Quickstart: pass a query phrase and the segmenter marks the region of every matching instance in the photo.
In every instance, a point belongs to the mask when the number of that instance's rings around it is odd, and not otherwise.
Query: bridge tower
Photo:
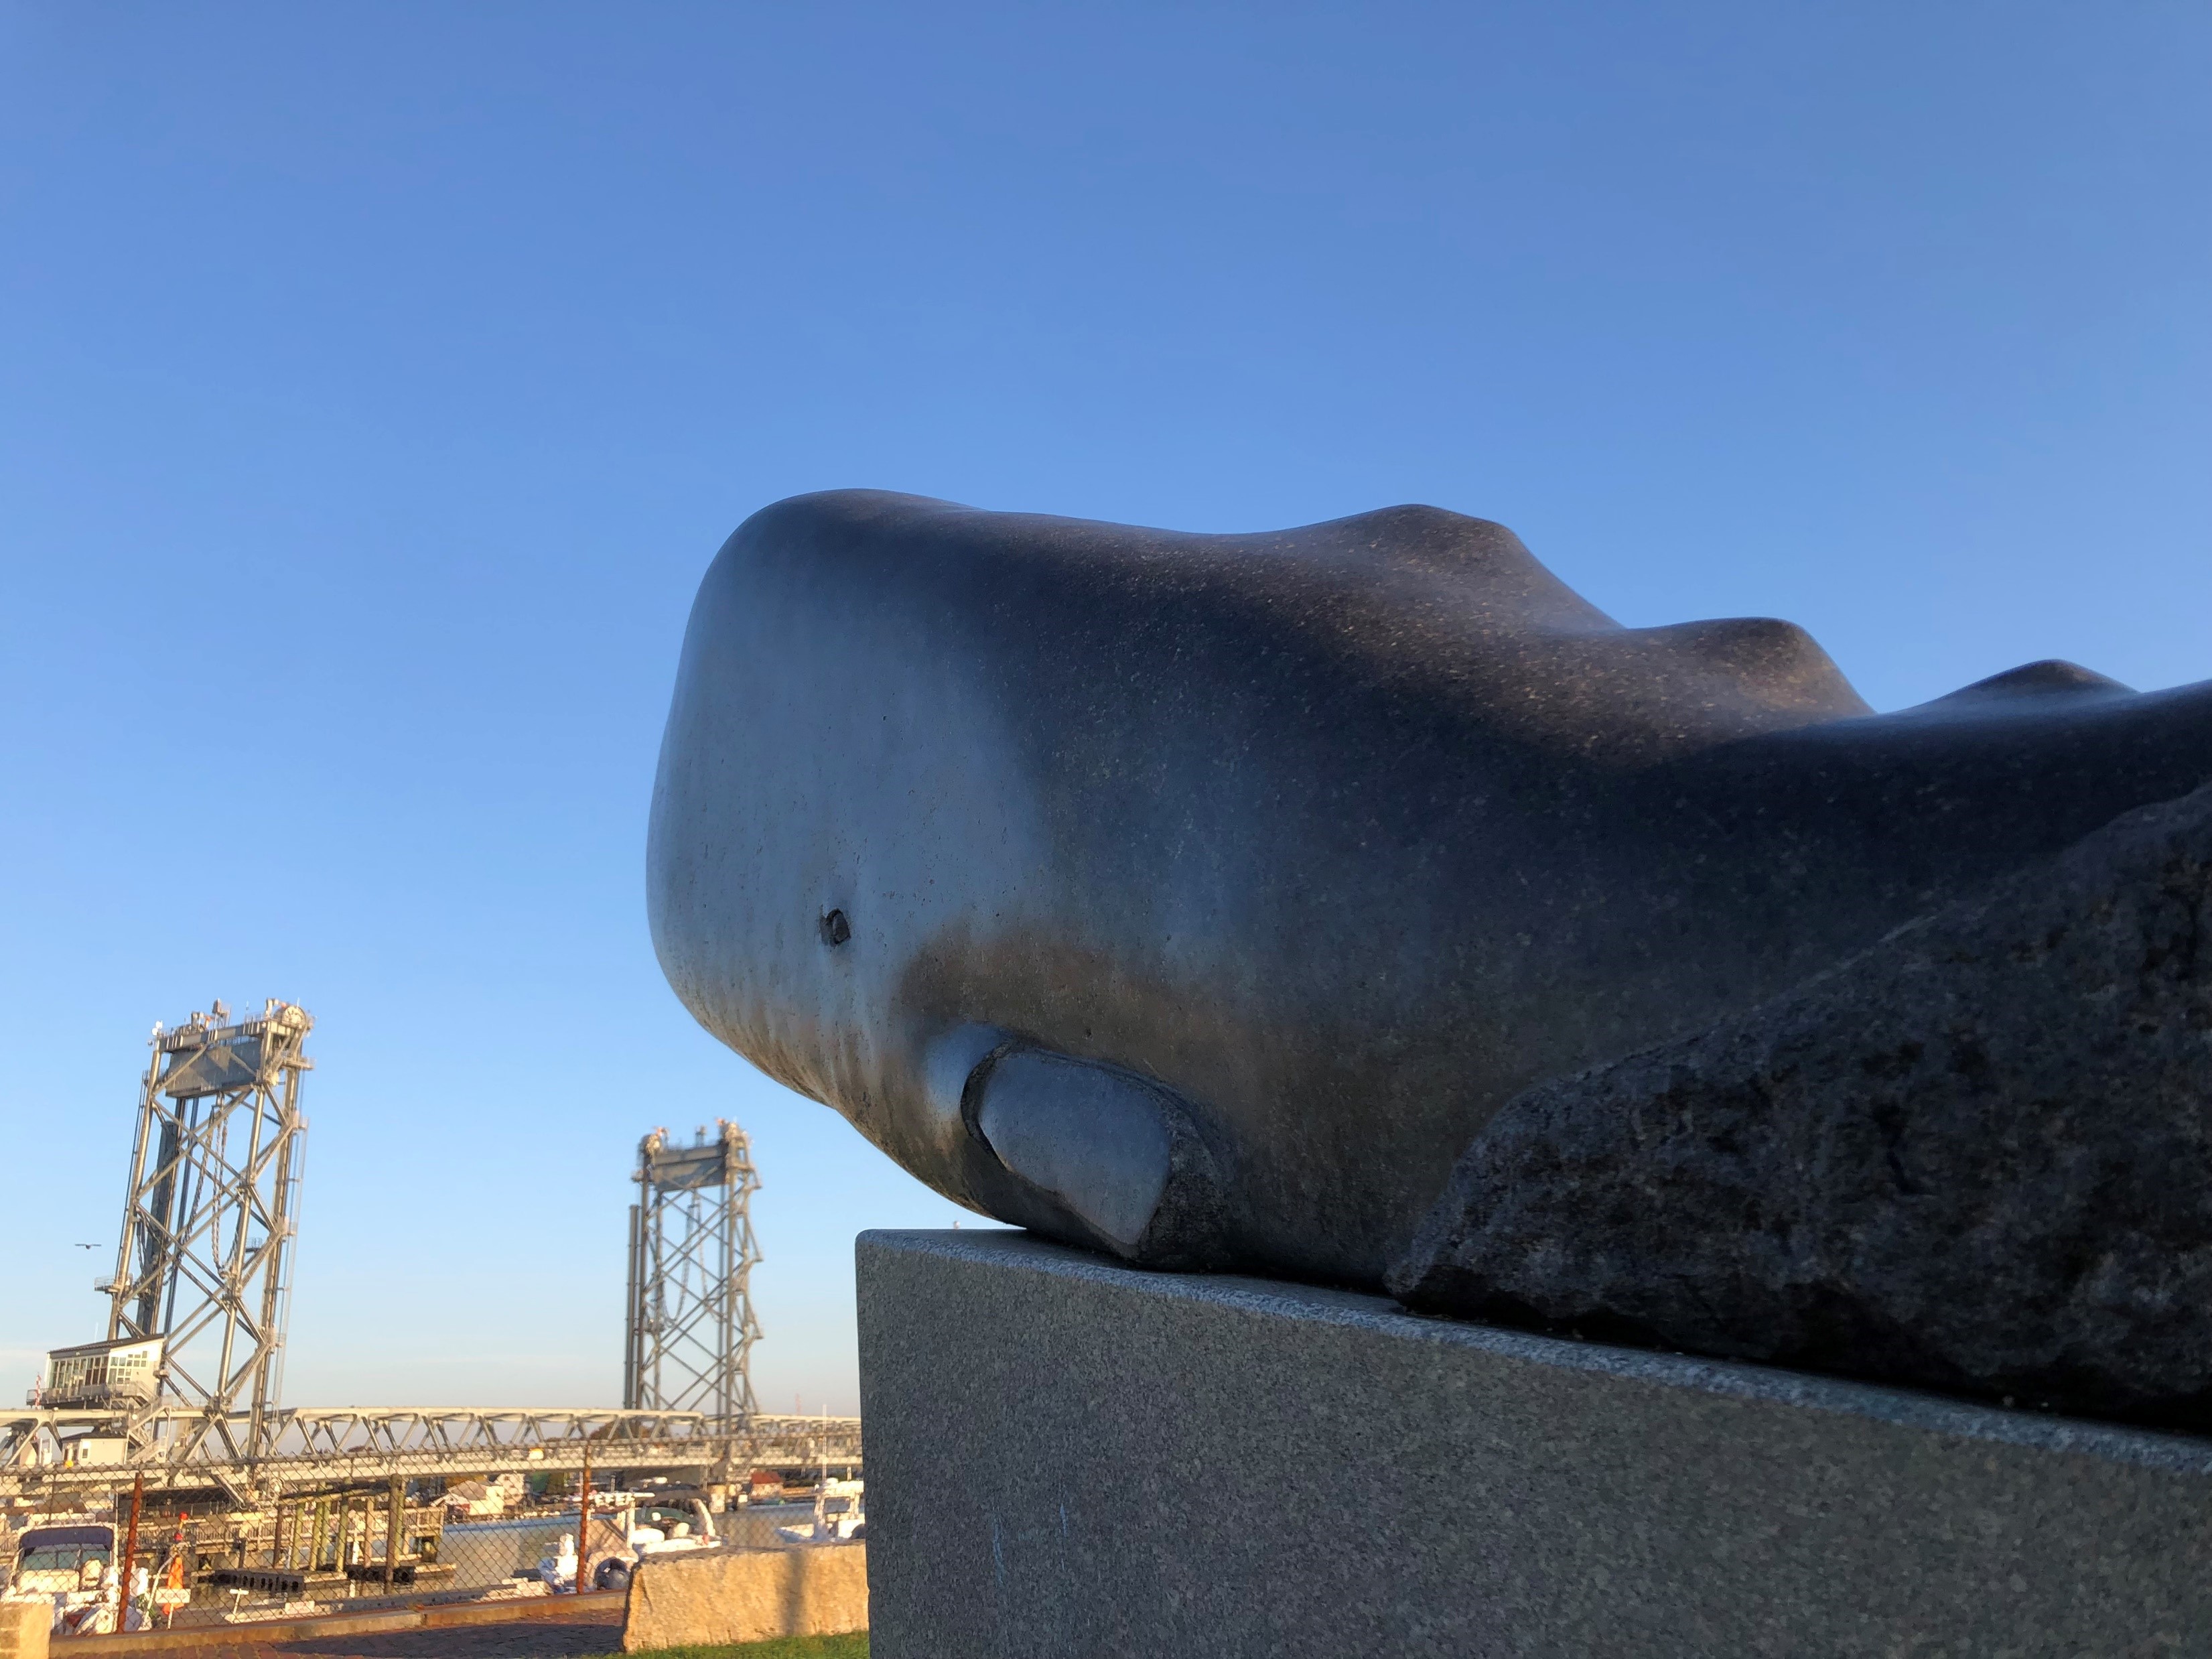
[[[200,1408],[179,1455],[213,1435],[230,1459],[250,1460],[259,1453],[280,1393],[306,1123],[299,1106],[302,1076],[313,1066],[302,1050],[313,1020],[297,1005],[270,999],[261,1015],[233,1022],[222,1001],[171,1031],[155,1026],[152,1058],[143,1082],[115,1274],[101,1289],[111,1297],[107,1346],[151,1353],[159,1397]]]
[[[701,1413],[726,1437],[744,1431],[757,1409],[749,1370],[750,1348],[762,1334],[749,1299],[749,1275],[760,1259],[749,1215],[749,1199],[760,1185],[745,1132],[723,1119],[712,1139],[702,1127],[690,1146],[670,1143],[665,1129],[657,1129],[641,1140],[635,1179],[640,1199],[630,1209],[624,1407]]]

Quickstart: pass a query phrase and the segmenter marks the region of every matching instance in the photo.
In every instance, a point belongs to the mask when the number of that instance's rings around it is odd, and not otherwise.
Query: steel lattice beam
[[[756,1415],[744,1432],[728,1435],[702,1413],[612,1409],[453,1408],[307,1409],[274,1413],[264,1421],[265,1454],[248,1460],[225,1455],[225,1440],[246,1436],[244,1422],[232,1424],[233,1436],[194,1433],[204,1419],[198,1411],[172,1407],[146,1412],[130,1422],[129,1453],[122,1462],[61,1468],[50,1461],[58,1441],[74,1430],[112,1425],[112,1413],[55,1410],[25,1411],[0,1418],[0,1498],[33,1497],[70,1491],[111,1491],[143,1473],[151,1486],[218,1486],[264,1498],[284,1488],[442,1474],[579,1469],[588,1460],[596,1468],[644,1470],[705,1467],[721,1478],[748,1466],[797,1467],[823,1462],[859,1467],[862,1461],[859,1419]]]
[[[691,1146],[670,1146],[665,1130],[656,1129],[641,1142],[635,1179],[641,1191],[632,1209],[624,1375],[625,1407],[699,1412],[729,1432],[739,1431],[756,1414],[748,1358],[761,1333],[750,1303],[749,1274],[760,1258],[749,1216],[749,1199],[760,1185],[744,1131],[725,1119],[710,1141],[702,1128]]]
[[[110,1282],[109,1342],[160,1340],[159,1393],[197,1412],[197,1425],[180,1432],[189,1442],[212,1436],[229,1459],[250,1459],[278,1399],[289,1304],[289,1274],[306,1124],[299,1103],[310,1017],[299,1006],[271,999],[261,1016],[228,1024],[222,1003],[170,1032],[156,1025],[143,1084],[115,1273]]]

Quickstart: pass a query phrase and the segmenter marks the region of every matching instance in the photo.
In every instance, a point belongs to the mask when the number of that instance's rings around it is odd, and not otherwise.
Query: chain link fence
[[[469,1515],[470,1501],[450,1502],[433,1486],[421,1492],[399,1487],[291,1497],[265,1510],[140,1514],[134,1564],[125,1563],[131,1536],[127,1520],[100,1515],[36,1517],[0,1543],[0,1576],[11,1599],[52,1599],[59,1637],[161,1627],[242,1624],[390,1606],[530,1599],[574,1590],[578,1510],[551,1497],[505,1515]],[[663,1492],[595,1494],[584,1572],[587,1589],[625,1589],[640,1542],[774,1547],[778,1528],[805,1522],[812,1512],[805,1501],[739,1506],[713,1515],[697,1498]]]

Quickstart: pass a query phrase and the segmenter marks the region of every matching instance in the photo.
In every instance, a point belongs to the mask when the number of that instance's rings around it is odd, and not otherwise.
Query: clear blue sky
[[[297,998],[320,1020],[289,1395],[295,1403],[613,1400],[617,1390],[625,1172],[641,1131],[737,1116],[760,1151],[763,1399],[854,1406],[849,1237],[864,1224],[938,1224],[952,1215],[823,1110],[781,1092],[696,1030],[659,980],[641,915],[643,817],[689,599],[716,545],[752,509],[789,493],[848,484],[1207,531],[1281,526],[1414,500],[1503,520],[1593,600],[1631,623],[1769,613],[1808,624],[1878,706],[1905,704],[2033,657],[2064,655],[2145,687],[2212,674],[2212,10],[2188,3],[971,6],[70,4],[0,4],[0,1037],[7,1265],[0,1275],[0,1384],[27,1380],[37,1349],[97,1335],[145,1032],[212,999]]]

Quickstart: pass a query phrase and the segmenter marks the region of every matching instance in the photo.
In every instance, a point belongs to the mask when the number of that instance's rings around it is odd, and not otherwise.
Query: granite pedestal
[[[880,1659],[1058,1659],[1061,1656],[1632,1655],[1635,1656],[2212,1654],[2212,1443],[1783,1371],[1564,1340],[1409,1315],[1382,1298],[1251,1279],[1142,1273],[1017,1232],[863,1233],[858,1245],[863,1409],[866,1426],[872,1652]]]

